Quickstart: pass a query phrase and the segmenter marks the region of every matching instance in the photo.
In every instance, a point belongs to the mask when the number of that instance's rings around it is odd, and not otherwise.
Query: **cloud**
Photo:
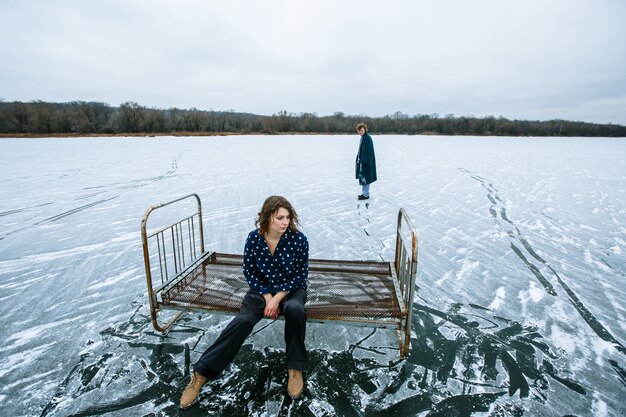
[[[620,20],[626,13],[626,3],[613,0],[588,1],[574,0],[507,2],[492,0],[466,1],[321,1],[312,3],[269,0],[264,2],[244,1],[220,2],[188,1],[93,1],[8,1],[0,4],[0,35],[7,40],[0,48],[0,93],[5,100],[95,100],[116,105],[128,100],[155,107],[195,107],[207,109],[231,109],[269,115],[280,110],[329,114],[339,110],[351,114],[385,115],[399,110],[409,114],[424,113],[490,115],[543,120],[557,118],[626,124],[626,27]]]

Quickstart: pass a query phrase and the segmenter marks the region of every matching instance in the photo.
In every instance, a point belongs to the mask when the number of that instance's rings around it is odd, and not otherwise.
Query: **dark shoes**
[[[363,195],[359,195],[358,198],[358,200],[365,200],[369,199],[369,195],[367,196]]]
[[[186,387],[181,397],[180,402],[180,409],[186,409],[194,405],[197,401],[199,393],[201,388],[208,379],[197,372],[193,372],[190,383]]]
[[[302,370],[288,369],[288,379],[287,390],[289,395],[292,399],[296,399],[302,394],[304,386],[303,379]]]

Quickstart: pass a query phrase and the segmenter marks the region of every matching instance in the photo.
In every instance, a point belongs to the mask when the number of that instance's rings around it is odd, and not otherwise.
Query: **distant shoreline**
[[[225,132],[172,132],[170,133],[156,133],[152,134],[144,133],[68,133],[52,133],[48,134],[32,133],[11,134],[5,133],[0,133],[0,139],[5,138],[14,138],[18,139],[23,138],[27,139],[34,138],[77,138],[100,137],[197,137],[230,136],[287,136],[291,135],[310,136],[324,135],[327,136],[356,136],[358,133],[332,132],[281,132],[269,133],[253,132],[247,133]],[[378,133],[373,131],[371,133],[377,135],[435,136],[437,135],[444,136],[455,136],[453,135],[443,135],[436,132],[429,132],[416,134],[398,133]],[[456,135],[459,136],[480,136],[478,135]],[[485,136],[496,136],[494,135],[482,135]]]
[[[22,133],[16,134],[4,133],[0,133],[0,139],[13,138],[21,139],[22,138],[26,139],[33,138],[77,138],[100,137],[161,137],[174,136],[179,137],[198,136],[238,136],[243,134],[227,132],[175,132],[171,133],[157,133],[153,134],[143,133],[51,133],[47,134],[35,133]],[[251,133],[247,135],[253,135]]]
[[[28,138],[55,137],[59,138],[124,136],[136,137],[187,136],[278,135],[356,135],[355,128],[358,123],[366,123],[373,135],[419,135],[513,137],[626,137],[626,126],[609,123],[603,124],[558,119],[546,120],[511,120],[501,116],[456,116],[451,113],[441,117],[438,113],[409,115],[398,111],[384,116],[350,115],[338,112],[328,116],[319,116],[314,113],[293,113],[283,110],[270,116],[239,112],[173,108],[163,109],[146,107],[133,102],[124,103],[119,106],[111,106],[105,103],[89,102],[50,103],[44,102],[0,102],[0,137]]]
[[[89,138],[108,137],[112,138],[119,137],[142,138],[175,137],[214,137],[237,136],[289,136],[293,135],[304,136],[357,136],[357,133],[333,132],[285,132],[265,133],[255,132],[247,133],[225,132],[174,132],[170,133],[156,133],[152,134],[142,133],[54,133],[47,134],[31,133],[10,134],[8,133],[0,133],[0,139],[20,139],[73,138]],[[543,135],[518,135],[468,134],[445,134],[437,132],[404,133],[400,132],[377,132],[372,130],[370,133],[377,136],[388,136],[392,135],[405,136],[415,136],[482,137],[488,138],[509,137],[518,137],[569,138],[574,137],[603,138],[607,137],[614,138],[620,138],[623,136],[569,136]]]

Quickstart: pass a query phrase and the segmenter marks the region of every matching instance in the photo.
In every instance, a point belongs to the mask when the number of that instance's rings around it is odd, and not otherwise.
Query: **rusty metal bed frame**
[[[248,287],[243,275],[241,255],[205,251],[201,200],[195,193],[149,207],[141,220],[141,232],[151,319],[153,327],[164,335],[184,312],[199,311],[220,314],[236,314]],[[306,306],[307,320],[313,322],[397,329],[400,357],[405,358],[408,354],[410,344],[412,311],[417,266],[418,244],[416,232],[404,209],[398,211],[395,254],[394,262],[309,259],[308,298]],[[197,210],[192,214],[168,226],[148,232],[147,226],[148,218],[154,210],[185,200],[196,198]],[[179,310],[164,324],[158,323],[158,312],[165,309]],[[153,273],[160,276],[160,283],[154,286]],[[406,245],[405,238],[408,234],[411,246]]]

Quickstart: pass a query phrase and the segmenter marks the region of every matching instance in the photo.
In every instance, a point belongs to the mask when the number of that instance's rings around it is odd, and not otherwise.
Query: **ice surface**
[[[196,191],[202,199],[207,249],[238,254],[263,200],[270,194],[284,195],[296,206],[314,258],[391,260],[397,210],[404,207],[418,230],[420,255],[411,352],[407,361],[399,361],[394,332],[314,323],[306,328],[310,359],[305,397],[293,403],[285,394],[284,349],[281,324],[261,321],[231,367],[205,389],[195,413],[230,415],[423,415],[434,412],[462,415],[625,415],[623,396],[626,379],[625,323],[626,253],[626,140],[603,138],[494,138],[374,135],[379,178],[367,203],[356,201],[359,188],[352,172],[358,136],[255,136],[170,138],[0,139],[0,318],[0,415],[174,415],[187,370],[228,321],[227,315],[187,314],[166,338],[159,337],[149,324],[139,227],[142,215],[148,206]],[[150,228],[178,218],[185,207],[151,218]]]

